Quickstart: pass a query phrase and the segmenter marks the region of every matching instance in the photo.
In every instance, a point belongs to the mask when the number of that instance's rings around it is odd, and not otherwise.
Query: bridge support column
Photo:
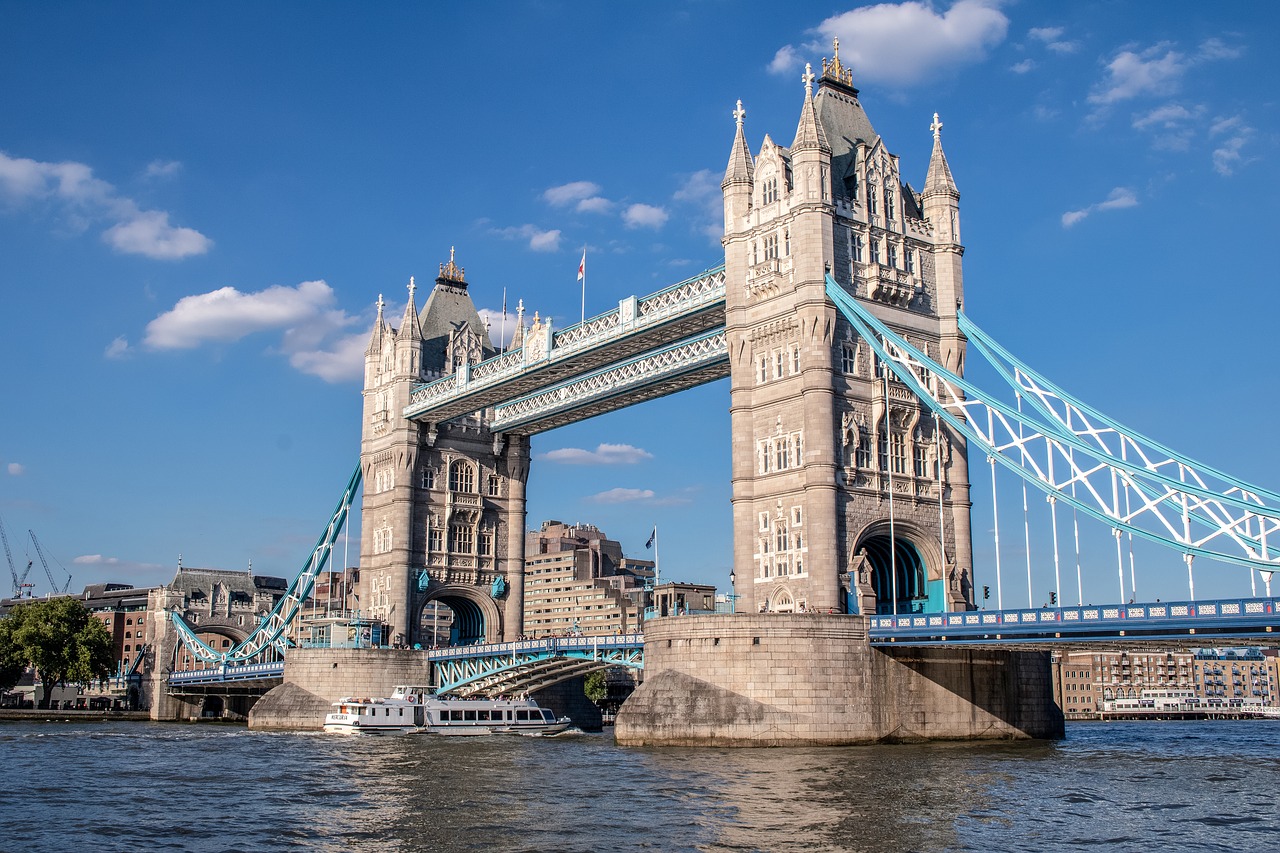
[[[1048,653],[965,649],[872,647],[867,640],[867,619],[855,616],[804,614],[762,614],[735,617],[713,616],[656,618],[645,625],[645,681],[621,707],[614,730],[619,744],[634,746],[742,746],[831,745],[891,741],[1060,738],[1063,734],[1063,716],[1054,701]]]

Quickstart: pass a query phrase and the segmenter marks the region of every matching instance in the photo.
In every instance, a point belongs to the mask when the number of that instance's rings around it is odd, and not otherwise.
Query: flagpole
[[[506,352],[505,335],[505,324],[507,313],[507,290],[504,286],[503,294],[502,309],[502,316],[499,346],[499,352]]]
[[[582,291],[581,314],[580,323],[585,323],[585,260],[586,246],[584,243],[584,247],[579,271],[580,273],[579,277],[582,283]]]

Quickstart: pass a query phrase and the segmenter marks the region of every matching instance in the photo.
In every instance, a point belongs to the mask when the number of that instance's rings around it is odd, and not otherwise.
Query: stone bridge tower
[[[363,496],[361,515],[360,602],[364,614],[388,623],[391,641],[411,645],[420,641],[423,608],[429,601],[440,601],[452,609],[455,642],[510,640],[522,633],[525,499],[530,450],[527,437],[492,434],[482,413],[436,426],[408,420],[402,414],[414,385],[449,374],[496,354],[468,292],[464,272],[450,253],[420,316],[416,308],[414,280],[398,329],[384,319],[382,297],[365,360],[364,401],[361,453]]]
[[[972,601],[968,471],[964,440],[934,420],[903,384],[890,377],[824,294],[827,273],[897,331],[959,373],[966,343],[957,330],[956,313],[963,296],[957,191],[941,146],[937,116],[933,125],[934,149],[922,193],[901,178],[898,160],[872,128],[837,46],[817,83],[808,65],[798,127],[789,149],[766,137],[754,159],[746,143],[741,102],[734,114],[738,126],[724,180],[727,339],[730,350],[735,590],[741,610],[881,613],[967,609]]]

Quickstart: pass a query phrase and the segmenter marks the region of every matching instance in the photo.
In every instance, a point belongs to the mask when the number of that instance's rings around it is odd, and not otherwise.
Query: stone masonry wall
[[[382,649],[292,649],[287,654],[285,662],[285,682],[267,693],[254,705],[249,715],[249,729],[322,729],[325,714],[330,713],[332,703],[345,696],[389,696],[396,684],[429,684],[429,668],[425,651]]]
[[[879,651],[866,642],[866,618],[845,615],[763,614],[751,616],[674,617],[646,622],[645,681],[620,710],[614,731],[623,745],[758,746],[841,744],[896,740],[1060,738],[1063,717],[1053,702],[1048,656],[1040,653],[935,649]]]

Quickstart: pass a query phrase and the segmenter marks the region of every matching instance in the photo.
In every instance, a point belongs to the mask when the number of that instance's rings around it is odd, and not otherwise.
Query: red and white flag
[[[583,281],[585,278],[585,248],[578,268],[577,277],[577,281]]]

